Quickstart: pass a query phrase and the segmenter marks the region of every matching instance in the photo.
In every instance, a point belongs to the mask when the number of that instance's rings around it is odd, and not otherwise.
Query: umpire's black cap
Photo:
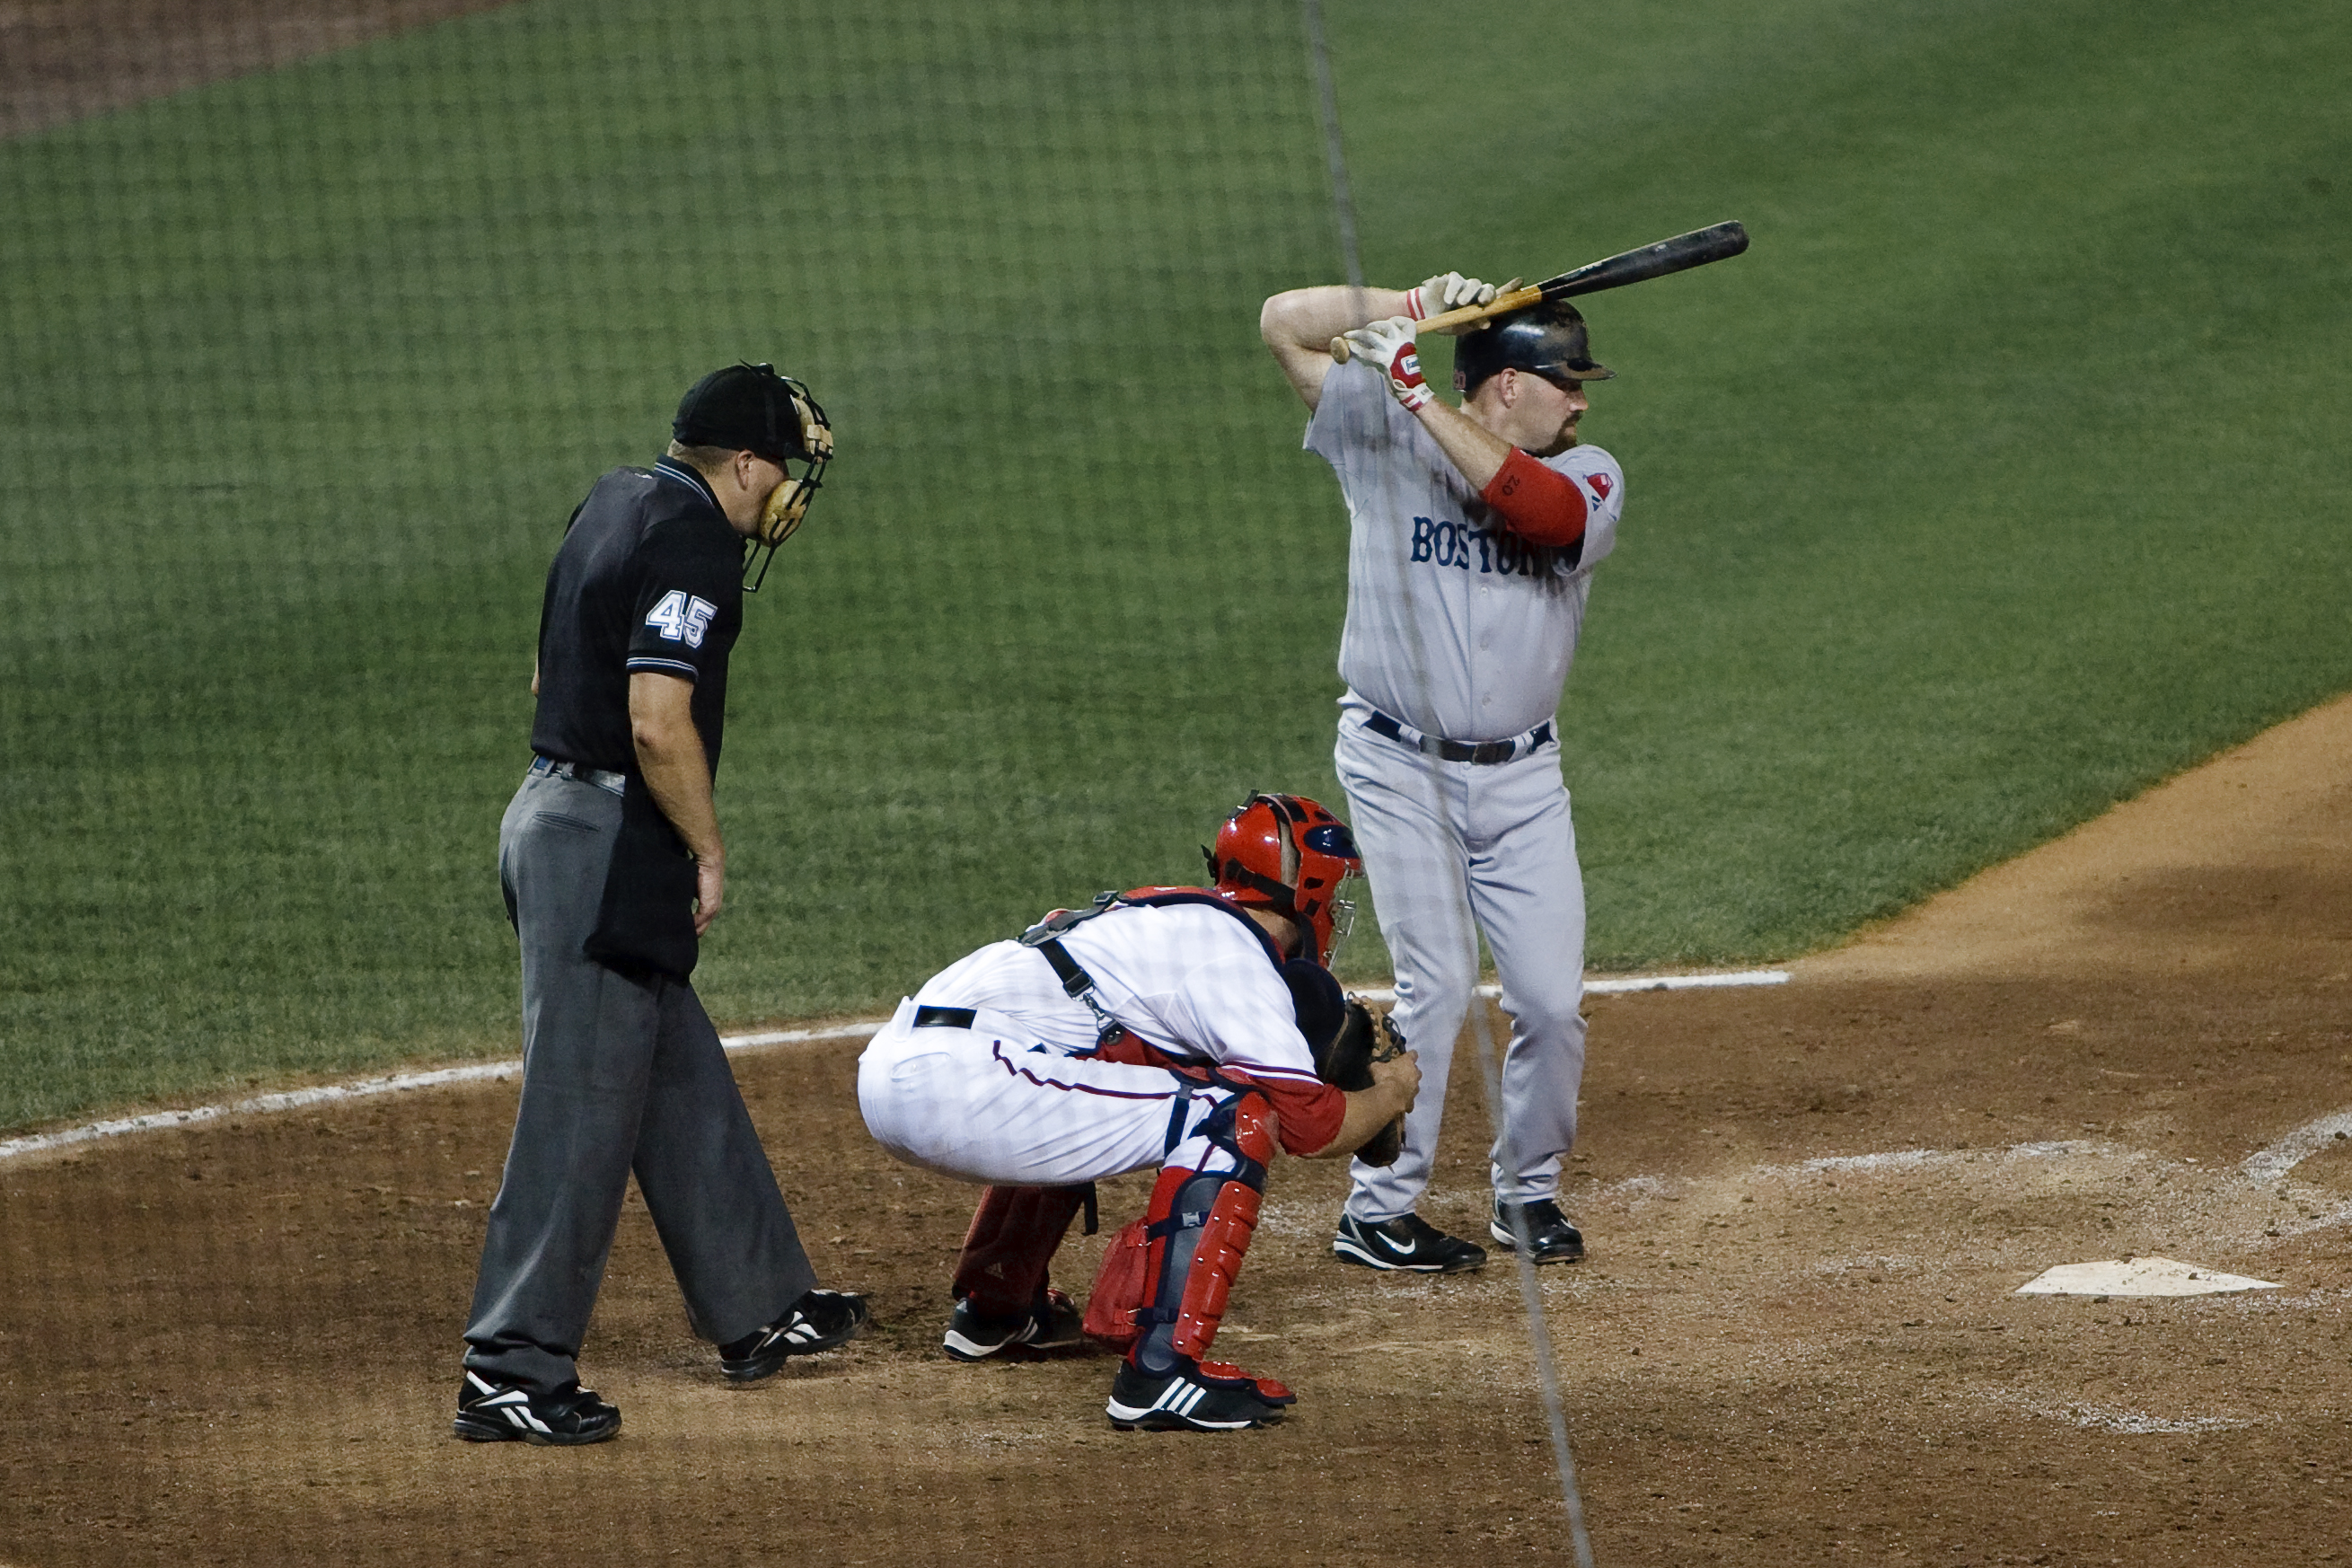
[[[673,438],[682,445],[715,447],[747,451],[781,465],[785,458],[808,458],[803,439],[801,419],[793,405],[792,384],[769,364],[743,363],[718,369],[698,381],[682,398],[673,423]]]

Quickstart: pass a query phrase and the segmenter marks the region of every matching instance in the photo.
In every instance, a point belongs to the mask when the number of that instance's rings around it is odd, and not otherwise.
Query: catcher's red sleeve
[[[1276,1110],[1279,1139],[1286,1151],[1303,1157],[1328,1145],[1338,1133],[1346,1115],[1344,1092],[1327,1083],[1258,1077],[1227,1068],[1223,1076],[1245,1080],[1265,1093]],[[1103,1059],[1183,1071],[1185,1067],[1140,1038],[1124,1032],[1088,1054]]]
[[[1346,1095],[1333,1085],[1318,1082],[1300,1082],[1293,1079],[1253,1078],[1249,1080],[1267,1095],[1277,1114],[1279,1142],[1293,1155],[1306,1156],[1327,1146],[1339,1132],[1346,1113]]]
[[[1587,517],[1586,499],[1575,482],[1514,447],[1499,470],[1482,491],[1482,499],[1499,512],[1512,531],[1536,543],[1555,546],[1576,545],[1583,536]]]

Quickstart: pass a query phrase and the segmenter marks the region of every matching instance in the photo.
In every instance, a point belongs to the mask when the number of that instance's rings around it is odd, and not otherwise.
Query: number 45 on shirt
[[[683,640],[689,647],[700,648],[717,607],[709,601],[674,590],[667,593],[646,616],[646,625],[656,629],[664,639],[675,642]]]

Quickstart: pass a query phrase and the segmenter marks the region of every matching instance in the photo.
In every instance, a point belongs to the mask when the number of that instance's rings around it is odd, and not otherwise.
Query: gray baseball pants
[[[622,798],[591,784],[536,773],[526,778],[500,824],[499,872],[520,940],[525,1066],[516,1125],[499,1190],[491,1209],[468,1325],[465,1363],[488,1378],[549,1393],[571,1382],[633,1171],[698,1334],[722,1345],[776,1320],[816,1281],[712,1025],[690,984],[659,976],[632,977],[584,957],[622,816]]]
[[[1563,1155],[1574,1145],[1587,1030],[1580,1011],[1585,915],[1583,889],[1558,744],[1550,742],[1517,760],[1492,765],[1444,762],[1367,731],[1351,719],[1342,722],[1334,758],[1396,976],[1396,1019],[1423,1069],[1420,1093],[1405,1121],[1402,1153],[1387,1168],[1354,1162],[1347,1212],[1364,1222],[1393,1218],[1412,1209],[1427,1185],[1441,1123],[1454,1046],[1473,999],[1481,931],[1493,953],[1512,1031],[1502,1068],[1502,1124],[1491,1152],[1491,1179],[1496,1195],[1517,1204],[1555,1195]]]

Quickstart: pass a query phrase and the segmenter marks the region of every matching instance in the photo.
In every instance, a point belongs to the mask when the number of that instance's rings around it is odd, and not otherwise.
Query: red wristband
[[[1425,319],[1428,313],[1424,306],[1420,287],[1415,286],[1405,290],[1406,300],[1403,314],[1416,321]]]
[[[1519,448],[1513,447],[1501,468],[1481,492],[1482,498],[1499,513],[1511,531],[1534,542],[1552,546],[1578,544],[1584,533],[1588,514],[1583,492],[1574,481],[1541,463]]]

